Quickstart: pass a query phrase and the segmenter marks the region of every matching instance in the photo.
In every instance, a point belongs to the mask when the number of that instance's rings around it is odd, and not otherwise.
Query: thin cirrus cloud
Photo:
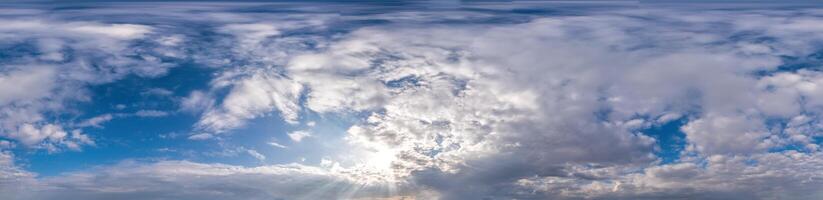
[[[715,9],[692,5],[625,6],[633,3],[580,4],[534,2],[503,5],[492,3],[460,3],[413,9],[425,4],[409,4],[407,9],[378,4],[300,4],[132,3],[129,10],[116,4],[85,8],[87,12],[58,11],[47,17],[36,6],[3,20],[12,25],[0,28],[3,52],[16,41],[29,41],[30,50],[2,58],[0,83],[16,83],[18,87],[0,86],[0,191],[14,199],[84,198],[89,199],[368,199],[373,198],[470,199],[812,199],[823,196],[817,188],[823,186],[820,113],[823,100],[820,48],[823,19],[818,8]],[[143,155],[50,176],[39,176],[36,168],[26,168],[27,152],[71,150],[91,154],[121,143],[171,147],[182,154]],[[122,126],[139,127],[141,136],[171,132],[167,124],[179,124],[189,136],[154,143],[146,138],[129,138],[106,131]],[[138,95],[120,94],[106,86],[131,83]],[[137,98],[162,97],[164,103],[126,101]],[[109,104],[97,110],[79,106],[93,103]],[[129,125],[132,120],[138,123],[157,123],[159,127]],[[288,147],[275,141],[292,140]],[[99,18],[110,13],[112,22]]]

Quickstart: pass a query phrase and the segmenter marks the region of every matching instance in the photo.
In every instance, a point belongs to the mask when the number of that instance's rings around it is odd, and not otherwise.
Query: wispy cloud
[[[284,148],[282,149],[288,148],[288,147],[273,141],[271,142],[268,143],[268,144],[275,147],[280,148]]]
[[[246,151],[249,155],[260,161],[264,161],[266,158],[267,157],[260,153],[255,150],[252,150],[250,149]]]

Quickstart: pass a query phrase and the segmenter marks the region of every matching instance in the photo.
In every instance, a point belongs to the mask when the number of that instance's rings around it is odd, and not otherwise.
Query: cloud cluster
[[[154,77],[165,74],[168,68],[174,66],[159,60],[163,55],[133,46],[132,42],[143,39],[155,30],[150,26],[131,24],[112,24],[78,21],[63,21],[25,16],[5,17],[0,23],[6,24],[0,30],[0,48],[4,50],[3,60],[0,64],[0,126],[0,135],[29,147],[42,148],[57,151],[64,147],[78,151],[81,146],[94,144],[90,138],[79,129],[68,130],[67,123],[61,121],[58,116],[70,108],[63,107],[66,102],[88,101],[90,95],[85,90],[86,86],[112,82],[130,74],[146,77]],[[89,121],[88,125],[97,127],[103,118]]]
[[[422,199],[674,199],[807,199],[820,197],[823,158],[820,151],[823,76],[818,68],[822,64],[819,49],[822,19],[820,10],[692,10],[646,8],[583,13],[578,15],[542,17],[491,25],[493,14],[464,13],[463,23],[437,23],[438,15],[422,12],[380,14],[381,19],[397,23],[356,28],[340,34],[306,34],[333,30],[335,23],[363,20],[354,15],[337,19],[297,15],[256,20],[252,15],[217,13],[223,20],[211,25],[221,54],[202,63],[221,63],[207,90],[195,91],[181,101],[180,110],[200,115],[189,140],[220,138],[262,116],[277,115],[290,125],[304,124],[306,114],[363,116],[347,129],[344,140],[347,150],[323,159],[319,168],[295,164],[253,167],[173,161],[122,164],[37,180],[14,165],[11,153],[0,154],[0,184],[23,179],[33,190],[14,190],[18,199],[82,198],[153,199],[317,199],[415,196]],[[0,63],[0,135],[27,146],[60,144],[72,149],[95,143],[79,130],[67,130],[41,113],[61,109],[61,101],[85,99],[68,93],[85,85],[111,82],[127,74],[150,77],[162,75],[170,66],[128,44],[152,34],[156,28],[136,24],[60,23],[38,20],[9,21],[11,26],[0,28],[0,41],[20,40],[19,31],[37,38],[38,56],[26,55],[21,62]],[[669,163],[656,154],[669,146],[645,130],[680,120],[685,123],[677,128],[685,145]],[[330,139],[306,130],[286,134],[295,142]],[[156,41],[157,45],[179,45],[182,36],[166,36]],[[84,121],[81,126],[98,126],[112,117],[104,115]],[[240,151],[264,162],[267,156],[250,148]],[[51,35],[41,28],[50,23],[66,35]],[[166,116],[166,112],[146,110],[135,113],[139,116]],[[32,89],[5,88],[3,82],[14,82]],[[65,55],[64,47],[84,54]],[[271,146],[286,148],[272,141]]]
[[[700,196],[720,177],[734,177],[733,181],[718,189],[716,199],[769,186],[772,173],[792,173],[771,165],[783,162],[804,165],[795,167],[803,169],[817,158],[816,124],[804,120],[816,119],[820,111],[816,71],[808,69],[786,69],[791,63],[784,58],[805,58],[816,53],[812,45],[820,42],[819,38],[800,36],[815,31],[814,26],[800,25],[819,20],[812,11],[758,12],[707,11],[695,14],[671,10],[630,10],[612,13],[538,19],[527,23],[499,26],[376,27],[357,30],[319,50],[289,58],[284,71],[285,77],[305,87],[305,108],[318,113],[369,112],[367,119],[349,128],[347,138],[354,148],[362,148],[369,167],[386,167],[380,173],[434,188],[446,199],[518,196],[534,198],[542,195],[569,198],[594,198],[624,195],[628,198],[672,196],[711,198]],[[688,145],[676,164],[656,166],[660,161],[653,153],[663,146],[654,138],[639,132],[645,127],[662,125],[673,116],[685,118],[688,122],[680,128]],[[795,199],[815,195],[798,188],[788,187],[776,192],[786,198]],[[800,174],[783,177],[786,184],[820,184]],[[264,111],[279,106],[269,106],[258,109],[233,100],[222,106],[238,105],[247,112]],[[585,175],[612,169],[625,169],[613,176],[589,177]],[[706,181],[706,186],[667,186],[671,184]],[[801,147],[790,153],[767,153],[794,145]],[[277,109],[289,120],[294,109]],[[752,198],[767,198],[772,194],[750,193]],[[759,174],[749,180],[740,170]],[[794,155],[811,159],[784,160]],[[575,167],[580,172],[568,172],[569,166]],[[264,90],[287,96],[294,94]],[[539,188],[529,193],[524,187]],[[245,84],[235,87],[247,91]],[[700,164],[714,159],[718,163]],[[718,171],[711,167],[731,168]]]

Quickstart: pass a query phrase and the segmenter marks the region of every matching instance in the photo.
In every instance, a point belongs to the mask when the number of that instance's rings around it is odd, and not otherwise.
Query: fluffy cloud
[[[0,75],[0,90],[0,105],[2,105],[17,101],[29,101],[38,99],[48,95],[55,85],[54,81],[56,73],[54,68],[48,67],[42,67],[32,66],[25,69],[16,70],[2,75]]]
[[[763,141],[770,134],[765,130],[764,125],[760,124],[758,119],[748,119],[740,116],[730,117],[709,115],[703,118],[695,120],[681,128],[692,145],[692,150],[702,152],[709,154],[738,153],[752,153],[765,150],[771,147]]]

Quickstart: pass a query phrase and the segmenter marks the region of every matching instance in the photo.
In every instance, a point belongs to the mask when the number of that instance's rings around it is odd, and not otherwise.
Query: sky
[[[193,1],[31,1],[0,3],[0,200],[85,200],[122,199],[159,200],[446,199],[823,199],[823,27],[823,8],[811,1],[788,3],[729,2],[719,3],[657,3],[646,1],[398,1],[383,2]]]

